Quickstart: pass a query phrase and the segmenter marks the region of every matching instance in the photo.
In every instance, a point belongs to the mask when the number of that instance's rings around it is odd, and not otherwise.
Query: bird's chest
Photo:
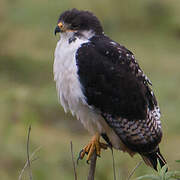
[[[73,114],[76,113],[78,106],[79,103],[85,103],[85,99],[83,93],[81,89],[81,85],[79,81],[78,74],[77,75],[78,68],[76,64],[76,53],[81,44],[86,42],[78,39],[77,39],[73,42],[69,43],[69,40],[64,39],[62,38],[57,44],[55,52],[54,71],[54,79],[56,82],[56,86],[59,98],[60,101],[65,110],[66,111],[70,110]]]

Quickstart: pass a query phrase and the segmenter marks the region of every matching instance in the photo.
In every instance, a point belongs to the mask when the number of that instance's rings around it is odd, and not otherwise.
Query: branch
[[[73,145],[71,140],[70,144],[71,146],[71,150],[72,160],[74,172],[74,176],[75,180],[77,180],[77,175],[75,163],[73,153]]]
[[[26,148],[27,146],[27,160],[24,166],[19,175],[19,176],[18,180],[22,180],[22,177],[24,172],[27,167],[29,168],[29,179],[32,180],[32,175],[31,166],[31,162],[35,161],[36,159],[37,161],[37,158],[33,159],[34,155],[41,149],[41,146],[40,146],[34,150],[32,154],[31,155],[30,157],[29,152],[29,144],[30,138],[31,126],[29,126],[28,132],[27,143]]]
[[[94,180],[95,171],[96,165],[97,156],[95,150],[93,154],[91,157],[90,162],[90,166],[88,176],[88,180]]]
[[[134,173],[137,168],[141,165],[143,161],[141,161],[138,163],[137,164],[135,167],[135,169],[134,167],[127,179],[127,180],[131,180],[130,179]]]
[[[28,160],[27,160],[22,170],[21,171],[20,175],[19,176],[18,180],[22,180],[22,176],[24,172],[28,165]],[[36,148],[32,154],[31,153],[30,160],[31,162],[35,160],[33,159],[34,155],[41,149],[41,146],[37,148],[37,150]]]
[[[28,131],[27,145],[27,158],[29,173],[29,179],[32,180],[32,176],[31,165],[29,155],[29,142],[31,129],[31,125],[30,124]]]

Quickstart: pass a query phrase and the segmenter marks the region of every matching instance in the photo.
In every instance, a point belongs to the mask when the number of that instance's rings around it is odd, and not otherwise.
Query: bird
[[[84,10],[79,10],[74,8],[63,12],[59,17],[57,23],[54,33],[60,35],[55,49],[53,71],[59,101],[65,112],[71,112],[84,126],[92,136],[90,142],[80,151],[79,158],[82,160],[87,153],[87,162],[91,159],[92,154],[95,152],[99,157],[102,149],[112,148],[126,152],[132,157],[136,154],[139,154],[147,165],[157,170],[157,165],[159,161],[161,167],[165,165],[166,161],[160,151],[159,144],[162,138],[162,130],[160,118],[161,114],[156,98],[152,90],[152,84],[139,65],[133,53],[124,46],[113,40],[104,33],[103,28],[99,20],[92,12]],[[101,138],[105,141],[100,143]]]

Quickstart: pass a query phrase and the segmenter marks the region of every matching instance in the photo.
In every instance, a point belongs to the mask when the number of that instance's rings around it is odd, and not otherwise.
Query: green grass
[[[179,19],[180,11],[180,4],[178,0],[166,1],[155,0],[151,1],[138,0],[134,1],[129,0],[125,1],[114,0],[113,3],[109,0],[93,0],[89,1],[75,0],[57,0],[51,1],[33,0],[29,1],[19,0],[2,0],[0,3],[0,19],[1,23],[0,34],[0,148],[0,177],[4,180],[18,179],[19,174],[26,160],[26,144],[28,125],[32,123],[32,129],[30,143],[30,148],[31,154],[37,147],[42,146],[41,150],[37,154],[38,160],[34,161],[32,165],[33,177],[38,180],[61,179],[73,179],[73,171],[70,150],[70,141],[73,141],[75,157],[77,157],[79,151],[91,137],[84,129],[80,123],[69,114],[65,115],[57,100],[56,92],[52,69],[54,48],[58,39],[54,35],[54,30],[59,14],[65,10],[75,7],[81,9],[88,9],[92,11],[99,17],[103,24],[105,33],[113,39],[127,47],[134,52],[141,66],[153,83],[153,88],[158,99],[162,113],[162,121],[164,136],[161,145],[162,154],[166,157],[170,170],[180,170],[179,164],[174,161],[180,157],[180,133],[179,135],[180,124],[179,120],[180,114],[180,96],[179,92],[180,86],[180,75],[179,71],[180,63],[179,59],[180,39],[180,23]],[[140,160],[140,156],[136,156],[132,159],[126,154],[115,151],[117,178],[122,180],[127,178],[130,172]],[[96,179],[108,180],[113,178],[111,151],[104,151],[97,162]],[[88,166],[84,160],[79,163],[78,170],[78,180],[85,180],[87,175]],[[152,174],[154,171],[143,164],[136,171],[131,179],[147,174]],[[28,179],[28,174],[26,171],[24,179]]]

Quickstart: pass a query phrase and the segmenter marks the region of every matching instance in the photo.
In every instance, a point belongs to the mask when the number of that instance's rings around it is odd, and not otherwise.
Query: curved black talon
[[[76,163],[77,161],[77,166],[80,159],[78,156]]]
[[[77,159],[77,166],[80,159],[81,160],[82,160],[81,153],[85,150],[82,149],[79,153],[79,155]]]

